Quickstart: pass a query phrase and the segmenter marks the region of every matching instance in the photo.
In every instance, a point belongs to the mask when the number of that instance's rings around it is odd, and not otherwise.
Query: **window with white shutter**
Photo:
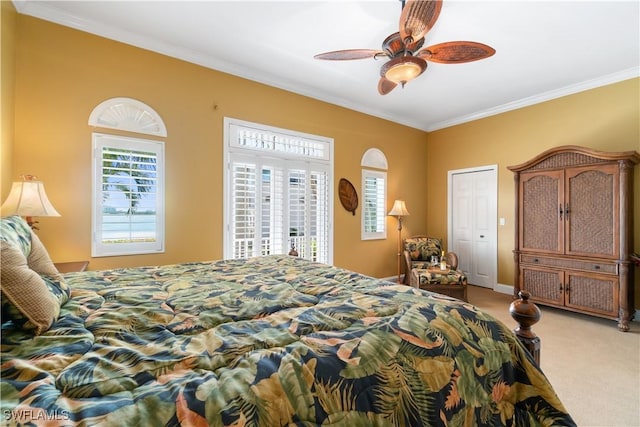
[[[364,240],[381,239],[386,239],[386,222],[387,164],[386,158],[380,150],[373,148],[366,151],[361,161],[362,171],[362,219],[361,238]],[[375,170],[371,168],[380,169]]]
[[[228,166],[228,172],[225,176],[225,213],[224,258],[244,258],[253,256],[288,253],[293,246],[300,257],[325,263],[332,263],[332,172],[332,143],[330,139],[232,119],[225,119],[225,156]]]
[[[366,240],[373,239],[382,239],[386,238],[386,207],[385,203],[386,197],[386,173],[368,170],[363,170],[362,177],[363,188],[362,191],[363,199],[362,214],[362,239]]]
[[[92,257],[164,252],[164,142],[95,133],[93,137],[93,224]]]

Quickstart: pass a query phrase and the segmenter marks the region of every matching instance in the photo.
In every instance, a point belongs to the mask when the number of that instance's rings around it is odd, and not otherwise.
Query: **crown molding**
[[[640,67],[635,67],[608,75],[574,84],[504,104],[450,120],[439,122],[428,128],[427,131],[429,132],[465,123],[511,111],[581,92],[605,86],[634,78],[640,77]]]
[[[640,67],[635,67],[611,74],[524,98],[452,119],[434,123],[427,127],[420,123],[414,123],[401,116],[394,116],[381,111],[375,111],[365,105],[355,103],[345,98],[331,97],[317,91],[301,89],[290,85],[273,75],[261,73],[225,61],[221,61],[197,51],[187,49],[98,22],[86,20],[59,10],[42,1],[28,0],[12,0],[19,13],[32,16],[140,48],[162,54],[208,68],[319,100],[410,127],[430,132],[481,119],[577,93],[634,78],[640,77]]]

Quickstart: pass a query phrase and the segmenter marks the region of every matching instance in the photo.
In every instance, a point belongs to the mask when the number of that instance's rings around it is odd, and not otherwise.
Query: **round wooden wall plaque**
[[[353,185],[347,179],[341,178],[339,182],[339,198],[344,208],[355,216],[355,212],[358,205],[358,196],[356,191]]]

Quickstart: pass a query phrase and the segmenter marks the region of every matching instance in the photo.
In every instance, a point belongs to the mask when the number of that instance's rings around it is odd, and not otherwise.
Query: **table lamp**
[[[32,217],[41,216],[60,216],[49,200],[47,196],[42,182],[32,175],[21,175],[22,181],[17,182],[13,182],[10,194],[0,208],[0,212],[2,216],[17,215],[24,216],[28,224],[32,229],[37,230],[36,222]]]

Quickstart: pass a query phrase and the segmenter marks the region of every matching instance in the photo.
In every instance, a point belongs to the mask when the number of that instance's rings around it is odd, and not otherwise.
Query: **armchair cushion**
[[[411,269],[427,269],[432,267],[431,263],[432,262],[428,261],[416,260],[418,261],[411,261],[410,268]]]
[[[430,261],[431,256],[440,256],[442,251],[442,244],[440,239],[429,237],[413,237],[405,239],[405,250],[408,251],[412,261]]]

